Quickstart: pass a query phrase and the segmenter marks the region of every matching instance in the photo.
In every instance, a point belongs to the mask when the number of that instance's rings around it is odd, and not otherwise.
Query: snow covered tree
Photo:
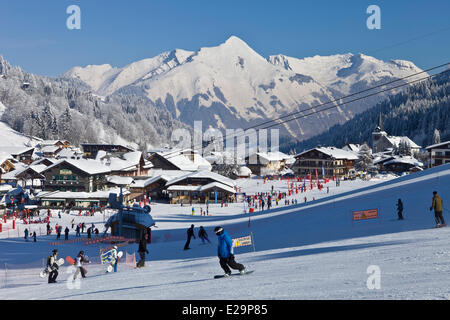
[[[365,142],[360,148],[359,152],[358,153],[358,159],[356,163],[355,164],[355,169],[359,171],[368,171],[372,166],[373,168],[373,158],[371,149]]]
[[[439,144],[441,142],[440,138],[440,134],[439,130],[435,129],[433,135],[433,144]]]

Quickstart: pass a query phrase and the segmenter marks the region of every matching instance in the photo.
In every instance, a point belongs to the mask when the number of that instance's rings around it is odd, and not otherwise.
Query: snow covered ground
[[[132,269],[119,264],[119,272],[105,275],[101,266],[95,263],[88,266],[88,276],[77,289],[69,279],[72,273],[70,267],[64,266],[60,269],[59,283],[50,285],[38,276],[43,259],[54,248],[48,243],[55,240],[55,236],[38,236],[38,243],[24,242],[22,224],[7,237],[4,232],[0,234],[0,299],[247,299],[450,299],[450,281],[447,276],[450,269],[450,228],[434,229],[434,214],[429,211],[433,191],[437,190],[444,200],[444,218],[450,219],[445,205],[450,197],[450,164],[400,178],[342,182],[340,188],[329,182],[330,191],[307,191],[308,203],[303,202],[304,193],[297,195],[300,204],[286,207],[283,200],[273,210],[244,215],[242,204],[234,204],[226,208],[210,204],[210,216],[199,216],[199,206],[195,206],[195,215],[191,216],[191,207],[172,206],[163,204],[152,204],[152,214],[159,228],[153,228],[146,268]],[[235,248],[236,260],[256,272],[247,276],[213,280],[213,275],[222,273],[216,254],[216,240],[212,229],[218,225],[223,226],[233,238],[254,234],[254,246]],[[191,241],[191,250],[183,251],[186,230],[191,224],[204,226],[213,244],[203,244],[197,239]],[[99,245],[66,244],[57,246],[61,256],[74,255],[82,248],[97,262]],[[57,221],[65,227],[72,220],[101,225],[104,217],[79,217],[73,214],[51,219],[54,225]],[[261,180],[240,180],[239,185],[248,193],[271,190],[272,182],[264,184]],[[376,209],[380,215],[377,219],[352,221],[352,211]],[[380,289],[368,289],[369,266],[376,266],[380,272]],[[405,221],[396,221],[395,203],[402,197]],[[286,182],[277,181],[273,183],[276,191],[288,187]],[[138,251],[136,244],[121,248],[130,253]]]

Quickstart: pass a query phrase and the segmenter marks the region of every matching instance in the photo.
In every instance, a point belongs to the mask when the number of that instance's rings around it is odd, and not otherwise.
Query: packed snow
[[[6,224],[0,236],[0,268],[5,265],[7,270],[0,269],[0,299],[269,299],[450,299],[450,281],[446,275],[450,272],[449,228],[434,228],[434,213],[430,211],[432,193],[435,189],[444,200],[444,218],[450,219],[445,205],[450,197],[450,164],[439,167],[400,177],[382,175],[370,180],[342,181],[339,187],[332,180],[320,191],[316,189],[288,196],[291,205],[285,204],[283,199],[269,211],[257,209],[251,214],[241,202],[224,207],[219,204],[209,204],[209,215],[200,217],[200,209],[206,210],[206,204],[194,205],[194,216],[190,205],[183,206],[153,203],[151,213],[156,222],[156,227],[152,228],[152,243],[148,245],[149,253],[145,268],[133,269],[121,262],[117,273],[104,274],[104,268],[98,262],[99,245],[66,244],[54,246],[55,235],[38,235],[37,243],[23,241],[23,224],[18,222],[15,230],[5,230],[12,222]],[[246,276],[221,279],[213,279],[214,274],[223,274],[218,262],[214,226],[222,225],[232,238],[253,235],[253,246],[235,248],[236,260],[255,272]],[[58,247],[61,257],[76,255],[81,248],[95,261],[88,266],[87,278],[81,280],[79,288],[73,288],[71,267],[61,266],[57,284],[47,284],[45,279],[39,278],[43,258],[47,257],[54,247]],[[288,192],[288,181],[266,181],[255,179],[239,179],[236,184],[247,194],[272,191]],[[59,219],[55,210],[50,223],[70,226],[71,219],[100,227],[108,219],[110,212],[103,215],[97,213],[94,217],[78,216],[76,212],[66,213]],[[196,236],[200,225],[204,226],[212,243],[203,244],[199,239],[191,240],[191,250],[182,250],[186,239],[186,230],[191,224],[195,224]],[[352,212],[377,208],[379,217],[375,219],[352,221]],[[373,289],[368,285],[373,265],[380,270],[380,287]],[[397,220],[396,205],[398,197],[404,202],[403,221]],[[120,248],[125,252],[132,253],[137,252],[137,243]],[[45,225],[30,225],[32,230],[45,229]],[[70,239],[75,237],[71,228]],[[294,198],[299,204],[292,205]]]

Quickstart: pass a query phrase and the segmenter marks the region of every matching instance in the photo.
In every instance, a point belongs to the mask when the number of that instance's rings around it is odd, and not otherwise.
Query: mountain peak
[[[223,45],[232,46],[242,46],[249,47],[247,43],[238,37],[233,35],[232,34],[223,44]]]

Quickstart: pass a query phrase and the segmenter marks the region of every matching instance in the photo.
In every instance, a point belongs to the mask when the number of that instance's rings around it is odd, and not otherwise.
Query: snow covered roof
[[[1,153],[5,153],[15,156],[13,155],[17,155],[22,154],[34,149],[33,147],[25,147],[7,146],[0,146],[0,151]]]
[[[317,150],[335,159],[340,159],[355,160],[359,159],[356,153],[351,151],[348,151],[341,149],[333,147],[317,147],[312,149],[308,150],[296,155],[295,157],[297,157],[302,155],[313,150]]]
[[[211,170],[212,168],[211,164],[205,159],[201,156],[196,151],[188,149],[183,150],[174,150],[162,152],[155,152],[157,154],[165,159],[181,170],[188,171],[195,171],[200,169],[205,170]],[[193,161],[186,155],[191,153],[193,156]]]
[[[60,149],[60,147],[52,145],[47,145],[49,146],[42,147],[41,150],[42,153],[54,153]]]
[[[113,189],[105,190],[101,190],[93,192],[75,192],[65,191],[67,192],[60,191],[56,191],[48,192],[44,191],[37,194],[34,198],[43,199],[108,199],[110,193],[120,194],[120,188],[115,188]],[[124,189],[122,192],[125,195],[130,194],[130,192]]]
[[[90,175],[105,173],[107,173],[111,171],[109,167],[105,166],[104,164],[99,161],[90,159],[61,159],[56,162],[52,165],[48,167],[43,171],[46,171],[65,162],[81,170]]]
[[[405,157],[396,157],[393,159],[385,162],[384,165],[395,164],[407,164],[419,167],[423,167],[423,163],[412,157],[408,156],[403,156]]]
[[[401,141],[406,141],[411,147],[412,148],[420,148],[420,146],[416,144],[416,143],[406,136],[386,136],[386,137],[393,145],[398,146]]]
[[[235,184],[234,181],[226,177],[216,173],[204,170],[205,171],[199,171],[187,174],[182,176],[178,178],[173,179],[166,184],[166,186],[174,185],[175,184],[185,179],[190,178],[194,178],[211,179],[215,181],[219,182],[228,186],[234,188]]]
[[[252,172],[248,167],[244,166],[240,166],[237,172],[235,172],[236,175],[240,177],[247,177],[251,176]]]
[[[345,145],[342,149],[346,151],[360,152],[359,151],[361,146],[358,144],[354,144],[348,143],[350,144]]]
[[[215,188],[220,189],[226,191],[230,193],[235,193],[235,189],[228,186],[224,184],[217,182],[213,182],[203,186],[179,185],[172,185],[167,188],[168,191],[195,191],[202,192],[210,190]]]
[[[114,176],[108,176],[107,179],[108,182],[113,184],[120,185],[130,185],[135,180],[131,177],[127,177],[119,176],[112,175]]]
[[[427,150],[440,147],[442,146],[442,147],[446,145],[450,145],[450,140],[448,141],[447,141],[436,144],[431,145],[426,147],[425,149]]]

